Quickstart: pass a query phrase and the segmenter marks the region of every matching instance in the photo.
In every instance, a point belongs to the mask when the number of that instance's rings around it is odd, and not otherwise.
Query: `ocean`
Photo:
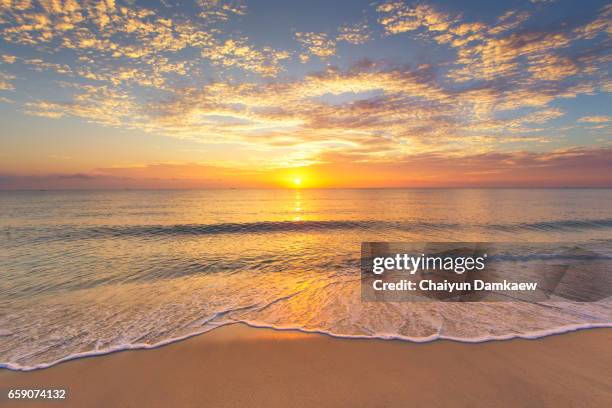
[[[101,191],[0,191],[0,366],[24,370],[42,368],[67,359],[125,349],[154,347],[240,321],[253,326],[318,332],[341,337],[397,339],[422,342],[443,339],[471,342],[519,337],[532,338],[583,328],[612,326],[612,304],[609,297],[595,302],[504,302],[482,303],[402,302],[362,302],[360,294],[360,250],[362,242],[485,242],[556,243],[561,248],[576,242],[606,250],[612,242],[612,189],[433,189],[273,190],[227,190]]]

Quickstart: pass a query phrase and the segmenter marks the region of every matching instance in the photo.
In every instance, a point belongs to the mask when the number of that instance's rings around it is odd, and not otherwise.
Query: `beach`
[[[612,1],[521,1],[375,0],[332,2],[225,0],[167,1],[105,0],[0,0],[0,293],[0,408],[366,407],[612,407],[612,130],[611,57]]]
[[[0,239],[0,362],[0,390],[67,389],[64,401],[0,402],[0,407],[262,407],[608,406],[612,400],[611,308],[608,275],[593,272],[610,270],[612,218],[607,204],[612,198],[612,190],[355,190],[255,190],[11,192],[0,193],[0,221],[4,225]],[[506,252],[488,258],[508,280],[545,282],[547,264],[570,265],[556,281],[559,294],[544,301],[506,297],[501,301],[457,302],[367,300],[362,294],[361,245],[365,242],[493,242]],[[577,245],[600,258],[597,270],[568,255],[579,253]],[[588,302],[575,300],[581,282],[592,283],[587,292],[605,296]]]
[[[612,401],[612,384],[609,379],[612,356],[610,349],[612,330],[605,328],[578,331],[531,340],[518,339],[470,344],[445,340],[423,343],[389,340],[335,338],[325,335],[257,328],[235,323],[198,336],[154,349],[125,351],[64,362],[46,369],[23,372],[0,370],[0,388],[67,388],[69,398],[60,402],[0,402],[2,406],[31,407],[263,407],[339,406],[362,407],[451,406],[608,406]]]

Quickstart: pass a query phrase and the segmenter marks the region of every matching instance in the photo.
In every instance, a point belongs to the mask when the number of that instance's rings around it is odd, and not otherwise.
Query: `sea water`
[[[612,189],[481,189],[225,190],[157,191],[56,191],[0,192],[0,366],[16,369],[41,368],[71,358],[130,348],[153,347],[239,321],[256,326],[320,332],[336,336],[431,341],[442,338],[469,342],[517,337],[531,338],[580,328],[612,326],[612,306],[610,298],[588,303],[569,302],[535,303],[522,302],[460,303],[362,302],[360,295],[360,245],[366,241],[445,242],[449,241],[582,243],[609,249],[612,238]]]

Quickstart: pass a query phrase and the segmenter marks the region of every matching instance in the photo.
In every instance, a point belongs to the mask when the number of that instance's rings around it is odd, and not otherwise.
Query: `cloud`
[[[490,26],[481,22],[465,22],[462,18],[451,16],[427,4],[408,5],[402,2],[395,1],[381,4],[376,8],[380,15],[379,20],[388,35],[421,31],[432,36],[434,40],[440,44],[445,44],[457,49],[457,58],[448,75],[455,81],[464,82],[475,80],[491,81],[500,78],[525,77],[525,73],[530,73],[532,81],[548,80],[557,81],[583,73],[592,73],[606,64],[601,60],[588,66],[588,56],[578,56],[574,58],[558,53],[568,49],[577,41],[594,38],[603,33],[611,34],[610,17],[612,13],[612,6],[608,5],[602,8],[594,20],[578,27],[561,26],[556,30],[537,31],[529,30],[516,31],[531,17],[530,12],[511,10],[501,15],[495,25]]]
[[[17,59],[16,56],[4,54],[0,56],[1,61],[7,64],[13,64],[16,60]]]
[[[202,56],[206,57],[211,60],[214,64],[226,67],[236,67],[259,74],[265,77],[275,77],[281,70],[280,62],[290,57],[290,53],[285,51],[277,51],[269,47],[265,47],[261,50],[258,50],[249,45],[246,38],[230,39],[207,48],[202,51]]]
[[[254,182],[263,175],[255,171],[247,171],[239,169],[196,163],[153,163],[124,167],[97,168],[88,172],[39,175],[0,174],[0,190],[21,189],[105,189],[128,188],[216,188],[237,187],[254,187]],[[262,180],[260,186],[267,186]]]
[[[602,8],[597,18],[591,22],[585,25],[576,28],[574,31],[578,39],[592,39],[604,33],[608,36],[612,35],[612,23],[611,19],[612,15],[612,4],[608,4]]]
[[[560,109],[547,106],[556,99],[572,97],[592,89],[561,86],[557,83],[506,89],[502,87],[469,87],[459,90],[446,86],[435,74],[432,67],[425,65],[415,68],[365,60],[346,70],[331,68],[291,81],[227,83],[214,82],[201,87],[175,89],[163,99],[142,105],[128,93],[109,87],[83,86],[76,88],[74,101],[61,103],[41,100],[27,104],[26,111],[30,114],[49,117],[73,116],[119,128],[136,129],[212,143],[230,143],[271,152],[284,152],[266,164],[273,167],[288,163],[287,147],[295,151],[290,161],[302,165],[315,162],[324,152],[341,150],[359,152],[361,160],[378,160],[408,153],[441,152],[462,148],[468,151],[493,151],[508,142],[545,143],[550,139],[538,134],[551,129],[542,126],[564,114]]]
[[[0,71],[0,91],[5,90],[11,90],[15,89],[15,88],[12,82],[15,78],[15,76],[10,74],[6,73]]]
[[[336,54],[336,41],[328,37],[327,33],[303,32],[296,32],[294,36],[306,51],[306,54],[302,54],[300,58],[302,62],[307,62],[311,55],[317,56],[321,59],[325,60]]]
[[[111,126],[130,128],[138,123],[147,124],[143,122],[144,116],[140,113],[140,109],[134,98],[125,93],[106,86],[89,86],[77,86],[78,91],[74,95],[74,100],[70,102],[54,102],[41,100],[25,103],[25,112],[31,115],[53,118],[68,116],[80,117],[89,121]]]
[[[521,24],[529,19],[530,15],[528,12],[520,12],[516,10],[511,10],[501,15],[498,19],[498,23],[494,26],[487,29],[487,33],[490,35],[498,35],[507,31],[513,30],[521,26]]]
[[[279,62],[290,55],[287,51],[275,50],[268,46],[256,48],[244,37],[222,38],[222,31],[212,25],[226,22],[233,16],[242,16],[246,11],[246,6],[239,2],[211,1],[198,1],[201,11],[197,18],[188,18],[179,14],[173,17],[163,16],[156,9],[141,7],[130,7],[116,4],[113,0],[104,0],[80,3],[74,0],[67,0],[63,2],[42,2],[39,8],[33,3],[21,3],[21,7],[7,5],[1,10],[5,24],[0,30],[0,37],[6,42],[35,47],[46,47],[55,50],[65,49],[75,52],[78,57],[71,69],[75,73],[87,79],[117,83],[132,82],[142,86],[165,87],[169,74],[198,75],[191,57],[177,61],[178,54],[193,49],[199,49],[202,56],[221,68],[237,68],[267,77],[276,75],[281,69]]]
[[[249,10],[242,1],[197,1],[197,11],[186,14],[179,3],[143,7],[107,0],[78,2],[69,0],[41,2],[2,2],[0,40],[16,55],[1,55],[0,91],[13,91],[29,78],[42,78],[50,92],[24,92],[16,108],[28,114],[52,119],[73,118],[118,129],[141,131],[204,143],[207,147],[223,145],[226,151],[243,150],[251,153],[250,160],[265,168],[312,165],[349,156],[359,163],[381,163],[411,157],[487,154],[514,149],[541,151],[570,145],[565,104],[570,98],[607,92],[612,88],[608,73],[611,5],[602,8],[589,19],[544,27],[538,23],[537,8],[506,11],[482,21],[425,3],[410,4],[396,0],[372,6],[358,23],[302,31],[292,34],[288,27],[285,39],[292,49],[275,48],[236,28]],[[422,46],[428,51],[403,65],[401,59],[356,59],[380,44],[382,48],[391,42]],[[310,63],[291,72],[297,62]],[[348,48],[352,54],[347,58],[342,54]],[[598,123],[580,119],[579,123]]]
[[[338,34],[336,38],[337,41],[344,41],[353,44],[357,45],[366,43],[372,39],[372,33],[366,22],[352,25],[345,25],[341,26],[338,30]]]
[[[444,13],[438,11],[432,6],[425,4],[419,4],[412,6],[406,4],[400,1],[393,1],[380,4],[376,9],[381,15],[377,21],[384,27],[385,32],[390,35],[414,31],[422,28],[429,31],[438,32],[446,31],[453,22],[450,16]]]
[[[224,2],[216,0],[197,0],[197,3],[201,9],[199,16],[204,19],[210,21],[219,21],[223,22],[228,21],[231,17],[236,15],[241,16],[246,14],[247,10],[247,6],[243,1]]]
[[[525,57],[532,62],[527,71],[538,76],[547,70],[556,70],[550,66],[556,59],[549,56],[548,62],[540,56],[553,50],[567,47],[571,42],[570,38],[561,33],[526,32],[524,33],[516,33],[499,39],[495,38],[489,38],[479,45],[466,47],[460,50],[458,62],[463,66],[452,72],[451,76],[460,81],[465,81],[476,78],[490,80],[500,77],[508,77],[523,74],[522,63],[518,58]],[[574,73],[578,71],[574,69]]]
[[[585,116],[587,117],[582,117],[577,120],[578,122],[583,123],[606,123],[612,121],[612,118],[609,116]]]
[[[457,156],[435,153],[402,156],[390,161],[363,162],[359,153],[329,152],[322,156],[319,163],[300,168],[302,172],[311,176],[313,185],[319,187],[476,187],[612,187],[612,149],[566,149],[546,153],[524,152],[495,152]],[[223,167],[196,163],[155,163],[128,167],[101,168],[85,173],[78,173],[43,175],[22,175],[0,174],[0,189],[63,189],[152,188],[279,187],[294,168],[280,168],[255,171],[251,169]]]
[[[577,74],[579,70],[578,66],[569,58],[551,54],[544,54],[530,57],[530,62],[527,70],[532,74],[532,78],[536,80],[551,81],[557,81]]]
[[[430,153],[400,157],[391,162],[363,163],[356,160],[359,156],[331,154],[325,158],[328,163],[315,166],[312,171],[316,174],[333,174],[336,179],[344,180],[343,187],[366,187],[374,185],[389,187],[562,187],[608,187],[612,185],[612,149],[581,149],[573,148],[544,153],[538,152],[493,152],[466,155],[462,154],[455,156],[438,153]],[[351,177],[351,174],[360,174],[359,178]]]

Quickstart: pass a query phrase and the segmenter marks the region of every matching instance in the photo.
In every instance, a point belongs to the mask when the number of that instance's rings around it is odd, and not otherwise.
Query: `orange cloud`
[[[338,153],[328,154],[321,158],[320,164],[299,168],[276,169],[261,171],[196,164],[155,164],[131,167],[99,169],[86,173],[33,176],[0,175],[0,189],[83,188],[247,188],[291,187],[289,182],[298,176],[304,180],[304,187],[326,188],[331,187],[411,187],[422,188],[445,187],[612,187],[612,149],[569,149],[546,153],[515,152],[511,153],[491,153],[463,156],[440,155],[436,153],[406,156],[392,162],[384,161],[373,163],[359,161],[360,155]]]
[[[611,117],[607,116],[586,116],[588,117],[583,117],[579,119],[578,118],[578,122],[587,123],[606,123],[612,121]]]
[[[372,34],[370,29],[366,23],[358,23],[360,24],[347,25],[341,26],[338,30],[339,34],[336,38],[337,41],[344,41],[353,44],[357,45],[362,44],[372,39]]]
[[[302,54],[301,59],[302,62],[307,62],[312,54],[324,60],[333,56],[336,52],[336,43],[334,39],[329,38],[326,33],[304,32],[298,32],[294,34],[298,42],[306,49],[306,54]]]

